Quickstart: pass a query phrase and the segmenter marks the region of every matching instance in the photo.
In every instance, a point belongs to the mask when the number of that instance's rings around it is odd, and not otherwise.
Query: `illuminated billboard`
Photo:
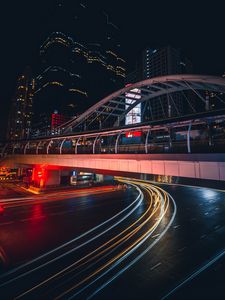
[[[141,122],[141,103],[139,103],[126,114],[125,121],[125,125],[129,125],[136,124]],[[141,90],[136,88],[134,89],[133,89],[129,92],[126,93],[126,97],[128,97],[125,99],[126,109],[127,109],[132,105],[138,100],[141,98],[141,94],[140,96]]]
[[[127,132],[125,133],[125,137],[128,138],[141,137],[142,134],[141,131],[135,131],[131,132]]]

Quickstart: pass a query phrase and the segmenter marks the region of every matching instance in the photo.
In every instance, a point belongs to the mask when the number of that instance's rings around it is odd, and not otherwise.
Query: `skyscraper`
[[[142,76],[143,80],[146,79],[155,77],[160,76],[176,74],[188,73],[192,73],[192,64],[187,58],[182,56],[182,53],[180,49],[177,49],[169,46],[157,49],[146,48],[142,53]]]
[[[30,134],[31,126],[32,114],[33,98],[35,87],[35,80],[31,76],[31,70],[28,66],[22,75],[18,77],[17,85],[14,97],[13,96],[9,119],[7,137],[8,140],[16,140],[25,139],[29,138]]]
[[[73,7],[68,4],[59,5],[55,14],[55,18],[62,14],[67,14],[67,21],[62,24],[55,22],[54,28],[61,29],[51,33],[41,46],[40,51],[41,66],[37,80],[37,88],[35,93],[34,106],[35,115],[34,120],[34,128],[40,127],[40,118],[49,128],[50,121],[50,117],[54,110],[67,117],[73,117],[81,113],[86,109],[109,94],[123,87],[125,75],[125,62],[120,53],[119,32],[118,28],[111,22],[108,15],[104,12],[100,10],[92,3],[88,4],[83,1],[80,3],[73,3]],[[43,135],[49,131],[43,128]],[[48,123],[44,122],[48,118]],[[73,15],[70,14],[72,9]]]

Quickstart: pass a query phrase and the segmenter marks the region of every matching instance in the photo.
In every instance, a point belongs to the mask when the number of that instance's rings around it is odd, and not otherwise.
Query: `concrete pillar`
[[[207,94],[206,99],[205,106],[205,110],[208,111],[210,107],[209,97]]]
[[[33,167],[32,178],[32,185],[35,187],[40,188],[44,188],[49,186],[53,186],[60,185],[60,178],[61,174],[60,170],[55,170],[47,169],[43,167],[35,167],[34,169]]]
[[[95,181],[98,182],[103,182],[112,181],[114,178],[114,176],[108,175],[99,174],[95,174]]]
[[[18,175],[19,177],[23,175],[23,168],[18,168]]]
[[[96,174],[95,179],[96,182],[103,182],[104,180],[104,175],[100,174]]]
[[[47,168],[46,172],[46,176],[44,184],[45,187],[51,186],[60,185],[60,183],[61,171],[59,170],[48,170]]]
[[[60,184],[65,185],[69,185],[71,182],[71,178],[72,172],[69,170],[61,170],[60,179]]]

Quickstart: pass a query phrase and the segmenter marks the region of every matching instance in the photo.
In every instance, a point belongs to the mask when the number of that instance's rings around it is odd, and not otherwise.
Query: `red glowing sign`
[[[64,115],[58,114],[53,113],[51,116],[51,128],[53,129],[58,127],[64,123],[66,122],[66,117]]]
[[[46,168],[41,166],[36,166],[33,171],[33,180],[36,181],[44,180],[45,182],[46,178]]]
[[[40,178],[44,175],[43,174],[42,171],[38,171],[37,173],[37,177]]]
[[[141,131],[135,131],[133,132],[126,132],[125,135],[126,138],[141,137],[142,134]]]

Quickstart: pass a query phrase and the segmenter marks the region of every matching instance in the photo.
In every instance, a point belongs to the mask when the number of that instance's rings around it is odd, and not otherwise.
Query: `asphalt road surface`
[[[204,188],[167,185],[159,185],[137,180],[124,180],[132,186],[125,191],[103,190],[83,191],[83,195],[72,195],[71,191],[42,196],[38,196],[34,199],[5,200],[5,212],[0,217],[0,237],[3,265],[0,279],[0,294],[2,300],[13,299],[127,299],[224,299],[225,243],[225,192]]]
[[[167,185],[159,185],[164,189],[170,193],[176,202],[177,210],[176,216],[172,226],[158,244],[147,253],[127,272],[116,279],[108,286],[99,292],[93,299],[195,299],[225,299],[225,256],[225,214],[225,192],[204,188]]]
[[[14,197],[15,198],[24,197],[22,196],[28,195],[28,192],[26,192],[23,190],[18,186],[14,183],[6,182],[0,182],[0,200]]]

